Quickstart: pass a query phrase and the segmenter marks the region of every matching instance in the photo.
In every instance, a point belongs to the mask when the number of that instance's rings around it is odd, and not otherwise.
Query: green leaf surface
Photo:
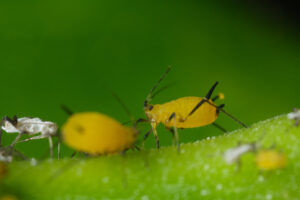
[[[288,119],[286,114],[254,124],[247,129],[243,128],[222,136],[214,137],[181,145],[181,153],[178,154],[175,147],[164,147],[158,150],[154,149],[138,152],[128,152],[126,156],[116,155],[102,157],[55,160],[48,160],[33,166],[27,162],[14,162],[9,165],[9,171],[1,186],[1,194],[13,194],[22,200],[33,199],[81,200],[116,199],[139,199],[143,200],[154,199],[241,199],[245,200],[264,199],[300,199],[299,185],[300,181],[299,173],[300,167],[300,151],[299,147],[300,127],[294,126],[294,122]],[[223,154],[227,149],[237,146],[239,142],[246,143],[260,140],[263,148],[268,148],[274,145],[288,157],[288,164],[286,168],[267,172],[261,172],[254,163],[255,154],[249,153],[242,157],[240,169],[235,165],[229,165],[224,162]]]

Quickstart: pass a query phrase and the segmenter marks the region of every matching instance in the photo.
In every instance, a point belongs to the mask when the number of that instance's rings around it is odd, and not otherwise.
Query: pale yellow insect
[[[66,123],[63,125],[62,129],[63,139],[65,143],[75,150],[80,152],[84,152],[92,155],[111,154],[123,151],[133,147],[138,135],[138,131],[134,128],[124,126],[120,123],[114,119],[110,117],[100,113],[94,112],[85,112],[81,113],[76,113],[70,116]]]
[[[267,150],[263,150],[257,153],[256,155],[256,159],[255,159],[257,167],[261,170],[264,171],[269,171],[284,168],[287,164],[287,159],[285,155],[281,152],[278,151],[274,149],[269,149]]]
[[[159,140],[157,134],[156,128],[158,124],[162,123],[165,127],[171,131],[175,139],[177,146],[178,151],[179,149],[179,140],[177,130],[177,128],[194,128],[208,125],[212,124],[223,130],[225,130],[213,122],[218,118],[220,110],[221,111],[236,121],[244,127],[247,126],[232,116],[228,113],[223,110],[224,104],[218,106],[213,102],[217,99],[223,99],[224,95],[221,93],[215,97],[211,99],[211,96],[218,82],[213,85],[205,97],[196,97],[192,96],[188,97],[184,97],[162,104],[157,104],[153,105],[149,104],[153,96],[152,94],[159,84],[170,70],[170,66],[152,89],[146,99],[144,103],[144,110],[147,120],[143,120],[150,122],[154,136],[155,136],[157,148],[159,148]],[[145,139],[150,133],[149,131],[145,136]]]

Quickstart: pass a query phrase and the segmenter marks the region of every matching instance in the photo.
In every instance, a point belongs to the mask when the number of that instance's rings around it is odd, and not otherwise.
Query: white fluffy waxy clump
[[[287,115],[289,119],[294,120],[295,120],[295,125],[298,126],[300,122],[300,109],[294,108],[293,111],[294,112],[292,112]]]
[[[34,118],[24,117],[22,118],[18,118],[16,124],[12,124],[9,120],[4,120],[1,127],[5,132],[10,133],[20,133],[24,134],[33,135],[38,133],[42,133],[40,134],[45,137],[55,135],[57,131],[57,125],[53,122],[47,121],[43,121],[39,118]]]
[[[244,145],[236,146],[238,147],[228,149],[224,154],[224,159],[227,164],[232,164],[238,162],[241,156],[246,153],[253,151],[255,147],[254,144],[242,144]]]

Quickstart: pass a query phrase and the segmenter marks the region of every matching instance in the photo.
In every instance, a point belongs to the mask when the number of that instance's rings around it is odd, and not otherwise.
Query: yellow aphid
[[[100,113],[94,112],[85,112],[81,113],[76,113],[70,116],[66,123],[63,125],[62,130],[63,138],[66,144],[72,148],[78,151],[83,152],[94,155],[111,154],[123,151],[133,147],[134,143],[136,140],[138,133],[136,129],[123,126],[122,124],[112,118]]]
[[[225,131],[222,127],[214,123],[218,116],[220,111],[221,111],[243,126],[246,127],[244,124],[225,111],[223,108],[224,104],[217,106],[214,102],[215,100],[224,98],[224,93],[219,93],[215,98],[210,98],[215,88],[218,84],[218,81],[212,86],[208,92],[205,97],[183,97],[163,104],[159,104],[151,105],[150,102],[153,96],[153,92],[166,75],[170,70],[170,67],[167,70],[152,89],[146,99],[144,103],[144,112],[147,117],[147,121],[151,123],[152,131],[155,137],[156,141],[157,148],[159,148],[159,142],[156,129],[156,126],[161,123],[168,129],[171,131],[175,139],[177,146],[178,151],[179,149],[179,141],[178,137],[177,128],[194,128],[208,125],[212,124],[221,129]],[[147,137],[148,133],[144,136]]]
[[[204,126],[212,123],[218,118],[217,106],[211,106],[210,104],[206,103],[197,109],[198,110],[186,120],[185,119],[193,109],[203,98],[199,97],[183,97],[176,100],[171,101],[164,104],[159,104],[153,105],[153,109],[146,109],[145,113],[148,118],[151,122],[154,118],[156,124],[162,123],[168,128],[174,126],[174,121],[169,119],[173,112],[176,114],[176,128],[192,128]],[[208,101],[212,104],[215,105],[211,100]]]
[[[284,168],[287,164],[287,159],[285,155],[284,154],[273,149],[274,150],[264,150],[257,153],[256,158],[256,164],[259,169],[265,171],[275,170],[277,169]]]
[[[0,182],[6,173],[7,169],[6,170],[6,165],[2,162],[0,162]]]

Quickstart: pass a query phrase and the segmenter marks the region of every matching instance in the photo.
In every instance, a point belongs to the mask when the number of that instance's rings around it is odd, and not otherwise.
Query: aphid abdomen
[[[174,122],[168,120],[170,116],[173,112],[175,113],[176,125],[179,128],[192,128],[199,127],[211,124],[212,123],[216,120],[218,116],[217,109],[213,106],[207,103],[205,103],[200,107],[190,116],[185,120],[184,120],[195,106],[200,102],[202,98],[200,97],[184,97],[164,104],[161,106],[164,107],[165,112],[164,117],[165,120],[162,120],[162,124],[163,122],[166,127],[172,127],[174,126]],[[209,101],[212,103],[214,102]]]
[[[120,152],[126,149],[130,148],[136,139],[136,133],[133,129],[125,127],[115,120],[105,115],[99,113],[91,112],[87,112],[85,113],[80,113],[74,114],[68,119],[67,123],[63,126],[62,130],[65,143],[76,150],[96,155],[97,154],[110,154]]]

